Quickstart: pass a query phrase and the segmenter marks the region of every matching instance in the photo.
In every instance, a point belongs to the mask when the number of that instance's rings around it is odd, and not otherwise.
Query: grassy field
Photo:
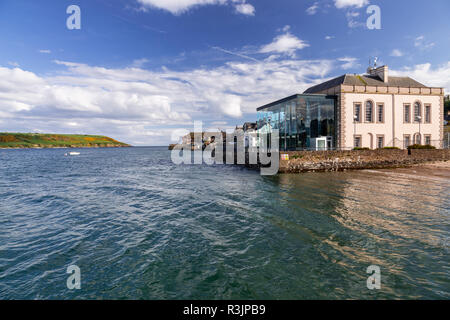
[[[87,135],[55,134],[16,133],[0,133],[0,148],[50,148],[65,147],[69,148],[84,147],[125,147],[129,145],[105,136]]]

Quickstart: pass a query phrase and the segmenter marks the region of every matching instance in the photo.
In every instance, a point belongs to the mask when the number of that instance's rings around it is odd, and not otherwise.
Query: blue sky
[[[246,121],[255,121],[255,107],[292,94],[302,92],[309,86],[345,73],[363,73],[367,67],[369,58],[378,56],[380,63],[388,64],[393,73],[410,76],[427,85],[450,88],[450,28],[448,22],[449,0],[422,1],[390,0],[276,0],[96,0],[48,1],[0,0],[0,131],[12,131],[105,134],[136,145],[163,145],[171,142],[171,137],[190,129],[194,120],[203,120],[205,129],[229,129]],[[81,8],[81,30],[68,30],[66,26],[66,8],[73,3]],[[381,10],[381,30],[369,30],[366,25],[368,5],[378,5]]]

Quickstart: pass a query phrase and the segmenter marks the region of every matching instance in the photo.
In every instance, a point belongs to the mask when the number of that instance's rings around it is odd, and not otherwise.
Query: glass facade
[[[257,123],[259,132],[271,132],[272,129],[279,129],[280,141],[279,147],[280,151],[313,149],[317,149],[317,138],[326,138],[327,144],[325,149],[331,149],[335,147],[336,140],[335,127],[335,97],[331,96],[308,94],[301,94],[289,97],[259,108],[257,114]]]

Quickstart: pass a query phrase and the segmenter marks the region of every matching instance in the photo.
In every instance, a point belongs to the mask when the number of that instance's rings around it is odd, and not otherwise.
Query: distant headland
[[[112,147],[130,147],[130,145],[126,144],[105,136],[93,135],[58,134],[48,134],[26,133],[0,133],[0,149],[25,148],[89,148]]]

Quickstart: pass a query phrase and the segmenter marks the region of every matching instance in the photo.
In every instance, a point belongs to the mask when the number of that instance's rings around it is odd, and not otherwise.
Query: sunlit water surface
[[[171,163],[169,151],[164,148],[126,148],[122,149],[82,149],[79,156],[65,157],[66,150],[1,150],[0,158],[0,298],[5,299],[353,299],[394,298],[419,299],[450,298],[449,264],[450,176],[448,171],[423,170],[419,168],[335,173],[317,173],[263,177],[258,172],[232,166],[177,166]],[[66,285],[68,266],[74,264],[81,268],[81,290],[69,290]],[[381,269],[381,290],[368,290],[366,268],[377,264]]]

